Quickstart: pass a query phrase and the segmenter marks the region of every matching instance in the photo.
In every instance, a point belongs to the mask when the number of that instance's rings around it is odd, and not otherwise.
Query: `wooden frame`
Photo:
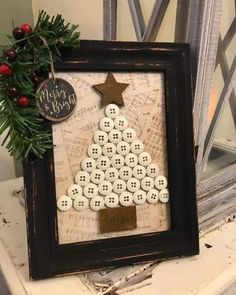
[[[154,260],[187,255],[193,255],[198,253],[198,232],[195,193],[195,177],[193,147],[191,74],[190,69],[190,59],[189,46],[185,44],[168,44],[94,41],[81,41],[81,45],[78,51],[63,52],[63,61],[56,65],[56,70],[65,72],[76,71],[127,71],[132,72],[136,71],[164,73],[168,165],[169,175],[169,186],[171,197],[170,207],[171,223],[171,229],[164,232],[159,232],[79,243],[58,245],[57,224],[53,150],[49,151],[42,160],[36,159],[24,164],[24,175],[26,194],[30,276],[34,279],[40,279],[55,276],[61,274],[79,272]],[[47,122],[45,126],[51,130],[51,125]]]

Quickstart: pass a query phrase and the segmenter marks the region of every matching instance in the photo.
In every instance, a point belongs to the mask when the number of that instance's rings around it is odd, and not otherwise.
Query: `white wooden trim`
[[[203,17],[201,31],[200,47],[199,52],[198,63],[197,78],[195,91],[194,108],[193,110],[194,114],[194,125],[195,143],[198,147],[198,151],[196,163],[196,167],[197,183],[199,182],[202,170],[202,162],[204,147],[205,138],[207,129],[207,117],[210,94],[211,87],[214,73],[217,50],[219,37],[219,32],[222,10],[222,0],[205,0],[204,3]]]
[[[223,112],[225,106],[228,101],[234,87],[236,79],[236,57],[235,57],[224,85],[224,86],[218,101],[215,112],[210,125],[205,139],[204,148],[204,155],[202,161],[201,170],[202,168],[202,171],[207,163],[210,152],[213,145],[215,131],[220,119],[221,115]]]

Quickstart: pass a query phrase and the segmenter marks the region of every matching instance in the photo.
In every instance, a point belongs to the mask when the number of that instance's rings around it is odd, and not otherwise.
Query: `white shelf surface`
[[[213,231],[200,238],[200,255],[196,256],[171,260],[159,263],[155,268],[149,285],[141,288],[135,288],[135,285],[129,290],[128,294],[133,295],[141,295],[145,294],[154,295],[158,294],[173,295],[186,295],[190,294],[205,295],[217,295],[224,294],[231,295],[234,286],[235,291],[236,275],[236,224],[235,219],[231,222],[226,223],[214,231]],[[13,295],[55,295],[94,294],[81,280],[80,275],[73,275],[39,281],[30,281],[28,277],[28,260],[26,234],[25,213],[19,198],[12,196],[12,191],[21,189],[23,186],[23,180],[21,178],[0,182],[0,189],[1,193],[0,202],[0,266],[3,274]],[[124,289],[116,293],[127,293]],[[231,290],[230,293],[224,293],[226,289]],[[205,244],[213,246],[208,249]]]

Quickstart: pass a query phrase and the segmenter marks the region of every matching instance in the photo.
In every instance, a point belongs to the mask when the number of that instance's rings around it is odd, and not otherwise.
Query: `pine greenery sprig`
[[[7,36],[10,45],[17,54],[17,58],[13,61],[9,61],[6,55],[6,48],[3,48],[0,57],[0,63],[9,66],[13,73],[9,75],[0,75],[0,134],[6,133],[2,145],[5,145],[9,152],[18,159],[22,159],[26,161],[33,155],[37,157],[42,158],[46,150],[52,147],[51,135],[44,128],[44,120],[40,115],[37,108],[35,99],[37,86],[32,80],[32,74],[37,73],[43,73],[47,72],[53,60],[53,64],[61,58],[60,49],[63,47],[78,47],[80,34],[77,30],[78,26],[69,23],[65,24],[65,22],[61,15],[51,17],[45,12],[41,10],[34,30],[17,41],[13,36]],[[17,87],[22,95],[29,97],[30,102],[27,107],[18,106],[17,97],[12,97],[9,93],[9,87],[13,85]]]

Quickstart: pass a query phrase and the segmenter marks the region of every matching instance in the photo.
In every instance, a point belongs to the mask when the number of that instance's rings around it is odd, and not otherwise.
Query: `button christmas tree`
[[[143,142],[137,138],[135,130],[129,126],[127,119],[120,114],[120,110],[117,105],[112,103],[107,105],[105,109],[105,117],[100,120],[99,125],[99,130],[95,131],[92,144],[87,148],[87,156],[82,161],[80,170],[75,177],[75,183],[70,186],[67,191],[67,195],[64,195],[58,198],[57,203],[58,209],[62,211],[69,210],[72,206],[77,210],[84,210],[88,208],[97,211],[104,208],[112,208],[122,206],[140,205],[146,202],[152,204],[159,202],[167,203],[169,199],[169,194],[167,186],[167,180],[165,176],[159,175],[159,168],[157,164],[152,162],[151,155],[145,149]]]

